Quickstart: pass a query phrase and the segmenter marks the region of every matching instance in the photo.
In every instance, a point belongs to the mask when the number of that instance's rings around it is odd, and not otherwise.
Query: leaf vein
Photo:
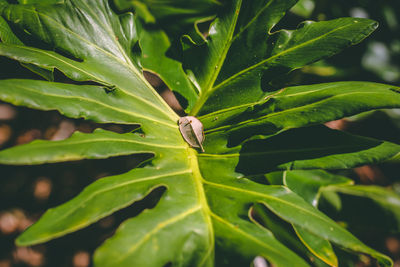
[[[30,91],[35,93],[39,93],[45,96],[62,98],[67,99],[75,99],[80,100],[86,102],[91,102],[101,106],[107,107],[105,108],[109,109],[114,110],[121,113],[127,114],[131,116],[136,117],[155,122],[174,128],[178,127],[177,126],[177,125],[151,117],[145,116],[141,114],[111,106],[104,103],[96,100],[94,99],[86,98],[79,96],[70,96],[40,92],[33,90],[28,87],[25,87],[17,84],[13,86],[22,88],[24,90]],[[136,122],[131,122],[134,123],[138,123]]]
[[[137,242],[123,255],[116,260],[116,262],[121,262],[125,259],[132,253],[139,248],[141,244],[142,244],[148,240],[155,234],[162,229],[181,220],[190,215],[202,209],[201,205],[200,205],[193,207],[167,220],[160,223],[154,228],[150,231],[148,232]]]

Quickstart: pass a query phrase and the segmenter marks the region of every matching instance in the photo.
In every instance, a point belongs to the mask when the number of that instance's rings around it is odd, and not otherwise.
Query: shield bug
[[[201,122],[196,117],[190,116],[184,116],[186,117],[181,117],[178,122],[180,131],[185,141],[192,147],[196,148],[200,148],[203,153],[204,151],[202,144],[204,140],[204,135],[203,126]]]

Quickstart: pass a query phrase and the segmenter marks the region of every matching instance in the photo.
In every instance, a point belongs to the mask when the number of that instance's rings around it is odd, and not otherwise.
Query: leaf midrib
[[[252,19],[234,36],[233,37],[231,42],[233,43],[242,33],[246,31],[248,27],[250,27],[251,24],[258,19],[259,16],[271,5],[274,0],[270,0],[264,7],[260,9]],[[279,1],[281,0],[277,0]]]
[[[241,153],[223,154],[209,154],[203,153],[198,156],[201,157],[212,157],[225,158],[246,157],[255,156],[259,157],[271,154],[275,155],[279,153],[289,153],[296,152],[300,153],[299,151],[301,151],[301,153],[308,152],[319,151],[325,151],[328,149],[336,149],[357,148],[363,148],[366,146],[364,145],[347,145],[339,146],[335,145],[337,146],[327,146],[314,148],[300,149],[290,149],[274,150],[259,152],[246,153],[242,152]],[[328,154],[330,155],[325,155],[328,156],[335,156],[332,154]],[[381,143],[376,146],[383,144]]]
[[[103,79],[89,72],[82,68],[79,68],[77,65],[86,64],[84,63],[76,62],[76,65],[73,64],[63,59],[63,57],[59,55],[54,55],[53,52],[43,50],[32,47],[26,46],[1,44],[0,42],[0,46],[8,47],[6,46],[15,47],[24,50],[28,50],[35,53],[39,53],[52,58],[66,65],[75,70],[79,73],[80,72],[88,76],[89,77],[93,78],[93,81],[101,83],[102,84],[111,85]],[[161,112],[165,112],[159,106],[138,95],[134,94],[122,87],[118,87],[118,89],[125,93],[125,94],[142,102],[160,111]],[[73,79],[73,75],[68,75],[65,71],[58,67],[53,65],[48,66],[49,67],[58,69],[70,78]],[[35,62],[25,62],[36,65],[40,67],[45,64],[39,64]]]
[[[198,198],[198,203],[193,207],[177,215],[166,220],[161,222],[137,242],[127,251],[123,257],[118,258],[117,262],[121,262],[128,257],[145,242],[152,236],[157,233],[161,229],[178,221],[198,211],[202,213],[204,219],[208,227],[210,239],[209,249],[201,261],[201,264],[208,259],[206,258],[210,255],[214,248],[214,232],[212,222],[210,216],[212,213],[208,205],[203,185],[204,180],[200,172],[197,159],[197,152],[191,148],[187,148],[187,158],[191,167],[188,172],[192,174],[192,177],[197,194]]]
[[[228,37],[224,45],[221,55],[216,63],[215,70],[209,80],[205,86],[205,89],[202,89],[199,98],[190,112],[191,115],[195,116],[199,112],[201,108],[208,98],[213,91],[213,86],[221,70],[226,57],[231,45],[233,36],[242,3],[243,5],[242,0],[238,0],[238,7],[235,11],[233,22],[230,26],[228,35],[226,36]]]
[[[313,39],[312,39],[301,44],[290,48],[274,55],[262,61],[234,74],[228,78],[216,85],[211,88],[207,91],[207,95],[199,98],[199,103],[201,99],[202,100],[200,105],[197,109],[192,111],[192,114],[195,115],[198,113],[210,95],[220,88],[226,84],[230,83],[230,82],[244,74],[257,68],[257,67],[267,63],[279,57],[313,43],[331,34],[344,28],[352,26],[354,24],[348,24],[334,29]]]
[[[270,100],[271,99],[275,97],[279,94],[280,94],[288,88],[282,88],[275,93],[267,96],[262,99],[262,100],[250,103],[242,104],[243,105],[232,106],[228,108],[221,109],[214,112],[203,115],[198,117],[199,120],[203,120],[208,118],[213,117],[217,115],[226,113],[230,111],[243,108],[250,107],[258,105],[264,104]]]
[[[295,205],[292,203],[265,193],[258,192],[235,187],[217,183],[215,183],[208,181],[204,181],[205,184],[216,187],[222,188],[226,190],[236,191],[245,194],[252,195],[260,197],[282,203],[295,209],[300,210],[306,214],[310,215],[309,216],[318,218],[323,221],[328,225],[331,225],[330,221],[325,218],[322,214],[317,213],[313,213],[307,209],[305,209],[301,206]],[[335,229],[341,232],[353,240],[354,238],[350,236],[349,235],[345,230],[340,227],[335,227]],[[287,191],[287,192],[291,192],[288,188],[280,186],[270,186],[268,187],[275,188],[281,188]],[[263,201],[260,202],[272,210],[268,204]],[[278,213],[277,216],[281,217]],[[353,245],[356,246],[360,246],[358,245]]]
[[[278,250],[274,247],[273,246],[269,246],[268,243],[265,243],[254,237],[255,236],[250,235],[243,231],[238,227],[234,225],[228,221],[219,216],[213,212],[210,213],[211,217],[212,217],[229,227],[231,230],[236,232],[243,236],[247,237],[246,238],[251,240],[256,243],[262,247],[267,248],[265,249],[271,250],[280,255],[282,255],[280,250]],[[260,227],[262,230],[266,231],[267,229]]]
[[[148,176],[148,177],[132,180],[99,190],[90,195],[91,196],[87,198],[81,202],[72,209],[57,218],[57,220],[53,220],[53,224],[55,224],[63,219],[73,213],[88,202],[100,194],[109,191],[114,190],[121,187],[133,184],[140,182],[154,180],[163,178],[171,176],[175,176],[187,174],[192,172],[193,171],[190,169],[179,171],[160,175]],[[70,233],[80,229],[89,223],[85,221],[81,223],[69,228],[66,230],[58,232],[54,235],[41,238],[34,240],[35,241],[28,244],[35,244],[42,243],[49,240],[53,239],[56,237],[62,236],[68,233]],[[117,207],[105,213],[106,215],[114,212],[115,211],[120,209],[122,207]],[[121,175],[129,175],[129,171],[128,173]],[[88,189],[86,189],[80,194],[82,194]],[[132,201],[136,201],[134,198]],[[158,187],[162,185],[157,185]],[[129,205],[129,203],[126,205],[125,206]],[[148,194],[143,194],[146,195]]]
[[[174,121],[178,120],[178,116],[172,109],[153,88],[145,78],[137,70],[132,64],[131,60],[124,61],[86,39],[82,38],[80,35],[69,29],[64,26],[57,21],[43,13],[26,8],[22,9],[36,15],[46,17],[50,21],[51,21],[62,29],[68,32],[89,45],[93,47],[100,52],[106,55],[110,58],[115,60],[126,66],[130,70],[142,81],[153,95],[158,99],[161,104],[167,109],[162,111],[166,112],[169,117]],[[161,107],[155,106],[158,110]]]
[[[28,87],[21,86],[17,82],[14,86],[22,89],[28,91],[38,94],[39,93],[46,96],[57,98],[72,99],[76,99],[80,100],[84,102],[89,102],[94,103],[97,105],[103,106],[107,108],[108,109],[114,110],[120,113],[123,113],[134,117],[141,118],[145,120],[151,121],[162,124],[169,127],[176,128],[177,128],[177,125],[170,123],[167,121],[160,120],[156,118],[150,117],[124,109],[120,109],[114,106],[112,106],[108,105],[103,102],[98,101],[94,99],[84,97],[75,95],[76,96],[69,96],[63,95],[53,94],[46,92],[33,90]],[[131,124],[137,124],[137,122],[132,121]],[[64,86],[66,84],[60,83]]]
[[[66,146],[81,144],[89,143],[104,142],[115,142],[130,143],[143,145],[151,147],[167,148],[174,149],[187,149],[187,147],[185,146],[173,145],[167,145],[156,143],[147,142],[143,142],[138,140],[128,139],[108,138],[100,137],[102,138],[97,138],[95,137],[94,139],[82,140],[77,140],[66,142],[67,140],[47,141],[41,140],[37,141],[34,143],[32,143],[32,145],[36,144],[40,142],[41,148],[45,147],[47,148],[53,146],[57,146],[57,147],[65,145]],[[65,142],[61,145],[60,142]],[[148,151],[153,153],[155,152],[153,151]]]
[[[117,258],[114,262],[114,264],[120,263],[121,262],[131,255],[133,252],[139,248],[141,244],[142,244],[148,240],[155,234],[160,230],[185,218],[197,212],[202,209],[201,205],[197,205],[177,215],[172,217],[167,220],[161,222],[155,227],[150,231],[145,234],[138,242],[134,243],[132,247],[131,247],[121,256]]]
[[[226,129],[234,129],[247,124],[254,123],[270,118],[282,115],[288,113],[307,108],[311,108],[318,105],[323,105],[323,103],[331,100],[335,98],[338,98],[350,95],[358,94],[362,95],[367,94],[380,94],[378,95],[387,94],[392,94],[389,92],[386,91],[382,92],[353,92],[338,94],[334,95],[334,94],[327,96],[319,100],[312,103],[291,108],[276,112],[270,113],[260,117],[253,119],[242,121],[234,125],[226,125],[210,129],[211,130],[205,131],[205,135],[206,134],[222,131]],[[282,97],[286,97],[286,94],[285,96]]]
[[[254,69],[270,61],[283,55],[291,52],[304,46],[308,45],[321,39],[337,31],[342,29],[353,25],[354,24],[349,24],[334,29],[326,33],[321,35],[316,38],[312,39],[301,44],[290,48],[274,55],[251,66],[231,76],[220,83],[214,87],[213,87],[212,91],[214,92],[215,91],[219,88],[228,83],[235,78],[240,76],[245,73]]]
[[[188,154],[187,158],[188,158],[190,166],[193,171],[193,178],[195,185],[196,190],[199,198],[199,203],[202,208],[202,212],[205,219],[205,222],[208,226],[210,237],[210,241],[209,250],[202,261],[205,261],[207,256],[213,251],[215,242],[214,231],[213,225],[210,217],[211,211],[207,201],[207,197],[204,189],[203,182],[205,181],[201,173],[197,158],[199,154],[192,148],[187,149]]]

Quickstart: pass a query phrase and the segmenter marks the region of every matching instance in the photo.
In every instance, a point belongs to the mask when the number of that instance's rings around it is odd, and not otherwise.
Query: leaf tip
[[[27,246],[30,245],[29,239],[28,241],[24,236],[24,233],[23,233],[17,237],[14,242],[16,246],[21,247]]]

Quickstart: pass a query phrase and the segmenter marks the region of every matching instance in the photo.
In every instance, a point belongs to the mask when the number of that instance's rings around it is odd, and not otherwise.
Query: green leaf
[[[352,185],[353,181],[346,177],[340,175],[332,174],[328,172],[321,170],[299,170],[295,171],[288,171],[284,172],[283,177],[283,182],[286,186],[299,195],[300,195],[309,203],[316,207],[318,206],[319,200],[321,193],[326,187],[336,185]]]
[[[201,89],[201,93],[200,98],[191,112],[192,115],[197,115],[205,102],[215,90],[215,84],[220,74],[226,76],[226,72],[232,72],[231,68],[237,69],[244,67],[243,64],[248,64],[262,57],[266,50],[266,46],[264,42],[268,32],[272,29],[289,8],[294,5],[295,1],[279,1],[275,0],[265,1],[253,1],[250,3],[243,4],[241,0],[230,1],[226,8],[222,9],[219,15],[210,28],[208,42],[199,47],[194,47],[186,52],[186,67],[194,72],[196,81]],[[253,53],[242,55],[243,48]],[[231,62],[228,66],[224,66],[225,61]],[[238,51],[243,57],[238,57]],[[224,101],[221,97],[218,102]],[[229,69],[224,71],[224,67]]]
[[[353,186],[339,185],[333,185],[322,188],[322,198],[326,201],[325,195],[332,194],[336,195],[338,211],[339,215],[335,215],[335,216],[348,223],[350,228],[362,232],[378,231],[382,233],[398,233],[400,230],[400,196],[391,190],[389,189],[376,186],[369,186],[357,185]],[[362,223],[366,218],[370,218],[367,222]],[[383,217],[385,220],[381,221]]]
[[[362,82],[338,82],[334,83],[330,83],[290,87],[282,89],[276,93],[271,95],[260,101],[240,106],[236,106],[208,114],[200,117],[203,122],[206,132],[210,134],[217,133],[223,133],[228,136],[233,135],[239,136],[231,138],[241,139],[235,142],[239,142],[251,135],[259,134],[268,135],[272,135],[288,129],[301,127],[323,123],[378,108],[391,108],[400,107],[400,99],[399,88],[394,86],[374,83]]]
[[[17,243],[24,246],[38,244],[78,230],[146,197],[154,190],[163,188],[164,192],[154,207],[124,221],[115,234],[96,250],[94,260],[95,266],[247,266],[258,256],[262,256],[275,266],[307,266],[314,263],[304,246],[308,246],[315,255],[332,265],[337,264],[329,243],[349,251],[371,255],[384,266],[391,266],[391,260],[365,245],[345,229],[307,202],[317,198],[317,187],[325,185],[312,177],[304,188],[294,179],[281,186],[267,185],[251,181],[273,170],[324,168],[347,168],[385,160],[399,153],[399,145],[331,130],[317,124],[373,109],[399,107],[399,88],[387,85],[353,82],[293,87],[266,93],[263,84],[272,82],[272,74],[278,76],[339,51],[345,47],[360,41],[377,26],[374,21],[348,18],[316,23],[306,23],[296,31],[270,32],[296,0],[228,1],[211,25],[209,36],[204,44],[186,44],[183,63],[169,56],[170,48],[180,42],[156,28],[150,29],[137,24],[138,19],[130,12],[117,15],[110,7],[108,0],[65,0],[57,4],[27,0],[16,5],[0,0],[0,14],[13,27],[19,27],[25,38],[33,37],[32,46],[4,42],[0,44],[0,55],[50,71],[57,69],[66,76],[54,82],[36,80],[10,79],[0,80],[0,100],[41,110],[57,110],[66,117],[87,119],[100,123],[113,123],[140,125],[140,129],[132,133],[121,134],[100,130],[89,134],[77,133],[63,141],[38,141],[0,151],[0,164],[37,164],[85,159],[93,159],[146,153],[152,157],[126,173],[97,180],[68,202],[49,210],[17,239]],[[173,89],[188,100],[190,114],[204,114],[199,118],[206,130],[204,153],[197,152],[184,141],[178,126],[179,118],[144,78],[143,68],[156,72]],[[154,16],[157,21],[191,14],[186,21],[203,15],[200,6],[211,1],[149,3],[136,1],[136,7],[144,4],[136,16]],[[288,225],[294,225],[303,244],[292,230],[286,237],[279,232],[281,228],[260,222],[253,213],[260,206]],[[179,27],[183,23],[170,20],[171,27]],[[182,87],[171,86],[181,81]],[[136,51],[142,46],[142,56]],[[189,73],[182,72],[182,65]]]
[[[342,176],[329,173],[321,170],[304,171],[298,170],[300,171],[285,171],[283,174],[283,183],[289,188],[301,196],[309,203],[316,207],[317,207],[322,190],[328,186],[339,184],[353,184],[352,180]],[[322,239],[315,235],[297,226],[293,226],[300,239],[313,254],[331,266],[338,266],[338,260],[329,241]]]
[[[315,4],[313,0],[300,0],[290,11],[295,14],[302,17],[306,18],[310,16],[311,16],[312,13],[315,7]]]
[[[128,124],[143,123],[143,129],[147,129],[148,125],[155,127],[165,126],[166,131],[163,135],[163,139],[168,139],[167,131],[176,131],[176,123],[169,118],[175,114],[162,112],[163,108],[155,105],[143,96],[133,93],[125,92],[121,90],[109,88],[106,86],[76,85],[32,80],[0,80],[0,99],[18,105],[45,110],[58,110],[63,114],[72,118],[85,118],[102,123],[117,123]],[[140,111],[144,109],[150,110],[146,115]]]
[[[211,209],[217,216],[230,219],[232,211],[228,211],[224,208],[231,203],[240,209],[244,206],[257,202],[263,204],[280,217],[296,226],[299,226],[321,238],[328,240],[338,245],[348,249],[373,255],[384,265],[390,264],[389,258],[375,251],[372,251],[353,236],[333,221],[307,203],[301,198],[286,188],[278,186],[261,186],[244,179],[233,179],[229,180],[218,178],[214,174],[212,182],[208,180],[205,183]]]
[[[13,32],[8,24],[4,19],[3,17],[0,17],[0,45],[2,45],[2,43],[8,44],[19,45],[23,45],[23,43]],[[26,68],[50,81],[54,81],[53,72],[54,71],[43,68],[40,68],[32,64],[22,64],[22,66],[26,67]]]
[[[160,152],[164,150],[175,149],[185,149],[186,146],[169,145],[165,140],[161,140],[156,136],[135,133],[119,134],[100,129],[96,129],[93,133],[87,134],[78,132],[74,133],[71,137],[65,140],[57,141],[52,141],[36,140],[28,144],[18,146],[0,151],[0,163],[4,164],[21,165],[25,165],[71,161],[85,159],[98,159],[131,154],[148,153],[152,154],[155,149]],[[167,152],[162,152],[164,154]]]
[[[201,90],[199,100],[191,111],[191,115],[211,113],[224,108],[229,108],[261,100],[271,93],[265,91],[277,90],[274,88],[268,88],[268,84],[279,76],[287,73],[294,69],[338,53],[344,48],[359,42],[371,33],[377,26],[376,22],[365,19],[345,18],[329,21],[312,23],[308,22],[301,24],[297,30],[291,31],[281,30],[271,35],[270,31],[288,9],[294,5],[296,1],[254,1],[250,4],[237,0],[230,3],[222,12],[211,26],[208,42],[199,47],[195,46],[186,53],[186,67],[194,72],[197,81]],[[242,53],[242,51],[251,51],[251,53]],[[230,63],[224,65],[225,61]]]
[[[4,18],[0,17],[0,38],[1,42],[5,43],[18,44],[22,44],[22,43],[12,31],[8,24]]]
[[[170,20],[185,20],[186,23],[194,22],[199,18],[212,14],[215,8],[220,6],[219,1],[215,0],[173,0],[163,1],[141,0],[114,0],[116,7],[120,10],[128,10],[133,8],[146,23],[154,23],[155,21],[164,22]]]
[[[172,91],[179,93],[188,103],[182,103],[186,110],[190,110],[198,99],[198,93],[183,70],[181,63],[173,59],[167,55],[168,49],[170,48],[171,44],[166,33],[161,30],[153,29],[143,29],[141,32],[140,41],[142,49],[142,55],[141,62],[144,68],[153,72],[157,73],[160,77]]]
[[[326,264],[314,256],[302,243],[297,237],[292,225],[284,221],[274,214],[263,205],[257,204],[253,206],[252,211],[256,218],[258,222],[264,226],[272,231],[278,240],[289,247],[294,251],[302,255],[306,255],[310,262],[314,263],[316,267],[317,266],[327,266]]]
[[[303,227],[294,226],[297,235],[304,245],[317,257],[324,262],[330,266],[338,266],[338,260],[330,242],[329,241],[307,231],[302,228]]]
[[[75,62],[64,62],[63,56],[55,57],[50,51],[50,56],[43,50],[32,52],[34,58],[22,59],[23,62],[37,60],[36,65],[48,67],[56,67],[72,78],[78,75],[78,80],[86,80],[90,77],[94,81],[115,88],[119,91],[129,94],[133,98],[138,98],[142,102],[147,102],[149,109],[161,109],[174,123],[177,117],[170,108],[144,78],[132,53],[132,47],[137,41],[137,35],[132,14],[126,14],[119,16],[113,15],[106,0],[102,0],[98,3],[93,2],[77,1],[75,6],[71,1],[67,1],[62,5],[52,5],[52,9],[45,5],[7,5],[3,1],[0,10],[7,19],[19,25],[60,51],[67,51],[68,55],[73,57]],[[26,55],[22,52],[8,51],[17,59]],[[77,21],[77,23],[64,24],[64,20]],[[78,17],[79,11],[84,11],[82,18]],[[53,33],[57,33],[60,38],[52,38]],[[82,72],[86,74],[85,79],[80,79]],[[80,24],[89,25],[83,29]]]
[[[158,187],[181,181],[179,189],[169,193],[172,202],[180,200],[184,205],[179,205],[171,203],[167,206],[176,208],[170,213],[160,213],[165,215],[164,221],[177,214],[182,214],[190,213],[193,207],[191,206],[196,197],[195,195],[190,196],[186,194],[186,198],[179,192],[191,185],[190,170],[181,165],[168,166],[165,170],[158,167],[154,168],[150,167],[146,168],[136,169],[124,174],[100,179],[89,186],[80,194],[72,200],[54,209],[49,210],[40,220],[21,235],[17,240],[18,245],[28,245],[41,243],[77,230],[82,228],[102,218],[143,198],[154,189]],[[206,239],[207,234],[205,230],[205,233],[199,235],[199,239]],[[133,244],[139,241],[136,236],[130,236],[130,240],[136,240]],[[197,214],[200,209],[198,208],[192,212]],[[187,228],[193,230],[192,225]],[[183,151],[177,149],[177,153]],[[182,238],[186,238],[184,234]]]
[[[247,141],[243,145],[230,148],[225,147],[228,141],[224,135],[206,135],[204,146],[207,153],[199,154],[199,160],[208,164],[227,162],[234,162],[236,171],[247,174],[263,174],[277,170],[312,169],[344,169],[377,162],[388,159],[397,154],[400,149],[399,145],[369,138],[358,136],[335,130],[322,126],[315,126],[313,127],[301,128],[290,130],[269,138],[264,138]]]
[[[115,266],[116,263],[122,266],[132,263],[137,266],[149,264],[157,266],[160,259],[172,261],[178,256],[169,250],[171,240],[174,244],[177,240],[176,235],[185,234],[186,229],[176,225],[176,220],[189,220],[186,225],[191,225],[195,223],[189,216],[193,217],[197,214],[184,214],[188,217],[178,216],[159,224],[153,228],[149,229],[149,221],[153,221],[156,225],[162,213],[156,210],[150,210],[141,221],[140,217],[131,219],[122,226],[115,236],[107,241],[104,246],[100,248],[95,256],[95,262],[100,266]],[[245,220],[232,216],[228,220],[221,218],[214,214],[210,213],[216,237],[216,245],[222,249],[236,252],[241,254],[244,259],[239,259],[239,262],[236,261],[232,264],[249,263],[255,255],[260,255],[267,258],[279,266],[286,266],[295,264],[297,266],[307,266],[302,259],[286,248],[275,239],[269,231],[253,224],[249,220]],[[212,265],[204,255],[190,254],[184,259],[187,266],[207,266]],[[140,242],[145,244],[139,247],[130,243],[129,235],[142,235]],[[126,256],[115,262],[115,256],[120,255],[121,249]],[[155,250],[151,250],[150,259],[148,256],[150,247],[155,245],[160,248]],[[142,226],[143,232],[139,233],[135,230],[138,224]],[[121,248],[117,244],[121,243],[127,244]],[[217,257],[223,257],[225,253],[221,253]],[[199,251],[208,254],[212,251]],[[247,211],[243,210],[245,216],[247,216]],[[141,254],[135,251],[140,249]],[[198,236],[194,235],[190,240]],[[179,248],[184,245],[178,244]],[[225,261],[224,265],[230,264]],[[158,232],[152,230],[157,228]],[[150,223],[150,228],[154,224]],[[177,207],[180,206],[177,202]]]

